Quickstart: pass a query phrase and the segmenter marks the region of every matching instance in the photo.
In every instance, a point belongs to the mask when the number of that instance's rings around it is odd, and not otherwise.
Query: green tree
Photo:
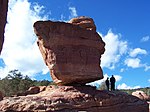
[[[1,80],[0,81],[0,90],[4,95],[9,96],[10,96],[10,95],[12,92],[11,88],[11,84],[8,78],[6,77]]]
[[[54,85],[54,83],[47,80],[38,81],[36,80],[31,80],[27,75],[25,76],[18,70],[14,69],[16,70],[13,70],[9,71],[8,75],[5,78],[1,79],[0,80],[0,91],[6,96],[8,96],[15,95],[15,94],[24,92],[32,86],[43,86]]]
[[[5,78],[0,81],[0,91],[1,91],[6,95],[4,96],[9,96],[19,93],[26,91],[29,87],[33,86],[32,81],[28,76],[23,77],[23,75],[17,70],[11,70]]]
[[[23,92],[27,90],[28,89],[30,88],[28,87],[34,86],[33,81],[26,75],[22,80],[21,78],[19,85],[18,84],[19,88],[18,87],[19,91],[19,92]]]

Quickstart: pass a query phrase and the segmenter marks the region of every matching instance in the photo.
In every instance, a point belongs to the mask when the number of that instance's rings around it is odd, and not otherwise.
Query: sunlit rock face
[[[66,23],[64,22],[42,21],[37,21],[34,25],[34,29],[36,34],[38,38],[38,42],[37,43],[46,64],[49,67],[52,78],[55,83],[59,85],[83,84],[98,80],[103,78],[103,75],[102,70],[100,66],[100,59],[105,50],[104,45],[105,47],[105,44],[100,36],[96,31],[96,27],[94,23],[93,19],[86,17],[81,17],[77,18],[74,18],[70,20],[70,21]]]
[[[150,101],[150,96],[143,92],[143,91],[138,90],[133,92],[132,91],[132,95],[137,97],[143,100]]]
[[[8,0],[0,0],[0,54],[3,46],[4,38],[4,30],[6,22],[7,15],[8,5]]]
[[[149,112],[148,105],[149,104],[145,101],[133,96],[122,92],[116,91],[96,90],[94,87],[88,86],[48,86],[43,91],[37,94],[28,95],[26,96],[6,97],[1,101],[0,102],[0,111],[5,112]]]
[[[80,27],[88,30],[92,30],[96,31],[96,27],[94,22],[92,18],[90,18],[82,16],[83,17],[75,18],[71,19],[68,23],[75,24],[73,25],[78,25]]]

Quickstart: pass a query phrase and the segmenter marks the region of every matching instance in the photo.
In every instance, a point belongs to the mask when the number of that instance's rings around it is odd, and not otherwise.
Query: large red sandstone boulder
[[[47,89],[44,91],[37,94],[25,96],[13,97],[7,97],[3,99],[5,100],[0,101],[0,111],[14,111],[25,112],[29,111],[29,112],[33,111],[42,112],[40,111],[49,112],[147,112],[149,111],[147,102],[131,95],[125,93],[114,91],[112,92],[104,90],[96,90],[96,88],[88,86],[50,86],[48,90]]]
[[[3,46],[4,38],[4,32],[6,21],[7,16],[8,4],[8,0],[0,0],[0,54]]]
[[[99,34],[95,31],[96,29],[95,25],[92,19],[90,18],[84,17],[81,17],[73,19],[67,23],[63,22],[41,21],[39,21],[34,24],[34,29],[36,34],[38,38],[38,45],[46,64],[49,67],[52,78],[56,84],[63,85],[79,84],[83,84],[98,80],[103,78],[103,74],[100,65],[100,59],[105,50],[104,48],[105,44]]]

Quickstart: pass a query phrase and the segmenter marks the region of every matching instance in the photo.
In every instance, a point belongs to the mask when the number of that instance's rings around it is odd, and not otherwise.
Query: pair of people
[[[116,80],[114,76],[112,74],[112,77],[110,79],[110,84],[109,82],[109,78],[108,77],[106,81],[105,81],[107,88],[108,91],[109,89],[109,84],[111,85],[111,91],[115,90],[115,84]]]

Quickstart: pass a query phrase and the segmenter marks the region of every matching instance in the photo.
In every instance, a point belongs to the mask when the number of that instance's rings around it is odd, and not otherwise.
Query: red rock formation
[[[16,95],[13,96],[24,96],[33,94],[37,94],[43,91],[45,91],[46,87],[47,86],[32,86],[34,87],[30,87],[27,91],[21,93],[17,93]]]
[[[149,96],[142,91],[136,91],[132,93],[132,95],[137,97],[143,100],[150,101],[150,96]]]
[[[81,112],[79,111],[88,112],[147,112],[149,111],[147,102],[131,95],[124,93],[116,91],[110,92],[111,91],[100,90],[96,90],[95,88],[88,86],[80,86],[82,87],[76,86],[58,86],[60,87],[54,86],[50,86],[49,89],[44,89],[46,90],[38,94],[25,96],[13,97],[8,97],[3,99],[5,100],[0,101],[0,111],[18,111],[22,112],[33,111],[41,112],[39,111],[50,112]]]
[[[34,26],[35,32],[38,37],[38,42],[37,42],[46,64],[49,68],[54,82],[60,85],[75,84],[83,84],[97,80],[102,79],[103,75],[102,71],[100,67],[100,59],[105,50],[104,48],[105,44],[102,40],[99,34],[95,31],[96,29],[95,25],[92,19],[91,18],[83,17],[79,17],[81,18],[77,18],[73,19],[67,23],[61,22],[43,21],[39,21],[34,24]]]
[[[6,22],[7,15],[8,5],[8,0],[0,0],[0,54],[3,46],[4,38],[4,30]]]
[[[92,18],[84,17],[86,16],[82,16],[78,18],[74,18],[72,19],[67,23],[75,24],[73,25],[78,25],[79,27],[84,28],[88,30],[92,30],[96,31],[96,27]]]
[[[27,91],[28,94],[36,94],[40,92],[40,87],[36,86],[32,86],[34,87],[30,87]]]

